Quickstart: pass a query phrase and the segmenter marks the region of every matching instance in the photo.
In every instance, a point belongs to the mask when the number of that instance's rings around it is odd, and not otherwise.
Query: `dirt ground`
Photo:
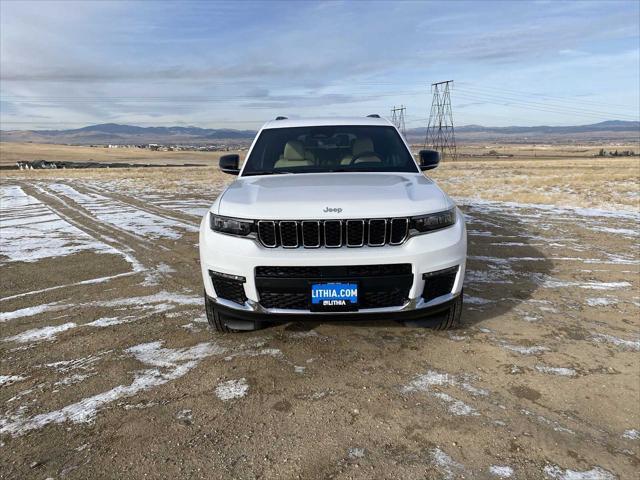
[[[635,479],[640,466],[640,304],[638,173],[634,163],[611,164],[609,174],[618,175],[609,187],[611,198],[596,200],[589,195],[589,171],[601,175],[598,164],[539,163],[512,182],[521,165],[488,161],[444,166],[433,177],[458,200],[467,218],[469,255],[462,329],[440,333],[393,323],[293,323],[237,335],[218,335],[208,328],[204,314],[197,245],[198,221],[229,179],[208,169],[28,172],[3,172],[0,182],[0,352],[0,478],[222,478],[383,479],[466,478]],[[574,193],[553,192],[556,184],[567,185]],[[518,185],[507,194],[501,191],[503,184]],[[531,202],[530,192],[538,192],[541,199]],[[568,174],[582,167],[584,176]]]

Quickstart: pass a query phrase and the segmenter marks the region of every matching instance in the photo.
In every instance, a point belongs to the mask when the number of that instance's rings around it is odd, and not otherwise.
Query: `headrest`
[[[305,150],[303,144],[299,141],[293,140],[287,142],[285,146],[284,151],[283,157],[285,160],[294,161],[305,160]]]
[[[367,137],[357,138],[354,143],[352,150],[354,156],[358,155],[364,152],[369,152],[374,151],[373,143],[371,139]]]

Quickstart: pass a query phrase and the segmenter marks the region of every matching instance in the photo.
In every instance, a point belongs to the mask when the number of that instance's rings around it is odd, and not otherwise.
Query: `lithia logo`
[[[341,208],[334,208],[326,206],[323,212],[328,213],[340,213],[344,210]]]

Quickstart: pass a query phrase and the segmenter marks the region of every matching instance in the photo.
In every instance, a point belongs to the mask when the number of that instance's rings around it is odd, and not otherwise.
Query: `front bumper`
[[[372,319],[381,316],[388,318],[390,313],[408,317],[421,316],[448,308],[449,304],[461,293],[465,270],[467,242],[463,216],[459,214],[456,224],[443,230],[409,238],[403,245],[375,247],[303,249],[265,248],[253,240],[226,235],[211,231],[205,216],[200,231],[200,252],[201,270],[206,294],[226,315],[238,318],[252,318],[256,320],[279,320],[287,318],[298,318],[302,315],[320,318],[333,317]],[[256,267],[265,266],[292,267],[307,267],[337,265],[377,265],[381,264],[410,264],[413,279],[407,300],[401,305],[378,308],[362,308],[356,312],[344,312],[328,313],[286,308],[266,308],[261,305],[255,275]],[[450,292],[427,301],[421,297],[426,284],[422,275],[457,266],[458,271]],[[244,289],[246,300],[241,304],[217,296],[209,271],[245,278]]]
[[[305,311],[278,309],[262,309],[259,304],[254,308],[243,306],[239,308],[238,304],[222,299],[210,298],[222,315],[235,320],[255,322],[272,322],[283,323],[302,320],[311,320],[324,322],[331,321],[385,321],[394,320],[401,321],[422,320],[425,316],[432,315],[448,310],[459,295],[450,295],[445,299],[440,298],[436,301],[413,307],[409,306],[398,309],[394,307],[375,309],[363,309],[356,312],[344,312],[324,313]]]

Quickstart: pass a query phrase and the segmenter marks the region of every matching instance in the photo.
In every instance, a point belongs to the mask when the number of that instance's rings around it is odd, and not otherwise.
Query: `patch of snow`
[[[108,350],[89,356],[75,359],[59,361],[45,364],[46,367],[51,368],[59,372],[64,373],[70,372],[74,370],[82,370],[86,371],[93,370],[94,364],[101,360],[103,356],[109,354],[113,350]]]
[[[364,458],[365,454],[365,449],[363,448],[357,447],[353,447],[348,449],[348,458],[353,459],[357,459]]]
[[[300,374],[304,374],[306,367],[302,366],[294,366],[294,372]]]
[[[174,273],[175,269],[164,263],[160,263],[157,267],[153,269],[148,271],[145,275],[145,279],[142,285],[147,286],[154,286],[159,284],[161,279],[165,276],[170,273]]]
[[[508,466],[504,466],[492,465],[489,469],[490,474],[497,477],[502,478],[508,478],[512,477],[514,472],[512,468]]]
[[[59,310],[65,308],[63,305],[59,305],[55,303],[50,303],[32,307],[28,307],[13,311],[9,312],[0,312],[0,323],[19,318],[28,317],[40,314],[48,311],[52,311]]]
[[[5,301],[17,298],[33,295],[74,286],[83,285],[102,283],[107,282],[114,279],[137,274],[140,271],[134,268],[134,271],[128,272],[102,277],[95,278],[67,284],[60,285],[14,295],[0,298],[0,301]]]
[[[66,386],[75,384],[79,383],[92,376],[96,373],[88,374],[83,374],[77,373],[66,377],[54,383],[54,386]]]
[[[626,350],[627,349],[636,351],[640,351],[640,340],[628,340],[616,337],[611,335],[597,333],[593,335],[593,339],[597,342],[601,343],[606,342],[621,347]]]
[[[584,283],[571,280],[562,280],[554,278],[544,274],[536,273],[532,273],[531,277],[533,281],[542,287],[547,288],[554,288],[575,287],[584,289],[601,290],[609,290],[625,288],[632,285],[628,282],[624,281],[616,282],[588,282]]]
[[[535,418],[538,422],[547,425],[551,427],[554,431],[561,432],[573,435],[576,433],[570,429],[563,426],[556,421],[551,420],[541,415],[539,415],[525,409],[520,410],[524,415]]]
[[[151,308],[157,311],[164,311],[171,308],[175,305],[194,305],[201,306],[203,301],[201,296],[179,294],[162,291],[158,293],[142,296],[121,298],[105,301],[93,302],[92,305],[109,308],[118,307],[130,307]]]
[[[217,386],[215,391],[217,396],[220,400],[225,401],[244,397],[247,393],[249,389],[249,385],[247,383],[245,378],[241,378],[236,380],[230,380],[222,383]]]
[[[48,326],[40,328],[31,329],[16,335],[2,339],[5,342],[10,342],[25,343],[43,341],[45,340],[52,341],[56,339],[57,334],[77,327],[77,324],[73,322],[69,322],[64,324],[56,326]]]
[[[554,375],[572,377],[577,375],[577,373],[574,369],[570,368],[562,367],[552,367],[544,365],[535,365],[535,369],[542,373],[550,374]]]
[[[486,299],[478,297],[471,296],[469,295],[465,295],[464,298],[464,303],[476,305],[484,305],[492,303],[496,303],[492,300]]]
[[[77,203],[90,212],[99,220],[122,230],[153,239],[165,238],[174,239],[181,238],[183,230],[197,232],[198,228],[194,225],[151,213],[119,201],[110,199],[101,195],[92,193],[84,194],[65,184],[53,184],[48,187],[58,193],[62,194]]]
[[[614,480],[618,478],[612,473],[597,466],[590,470],[584,471],[576,471],[568,469],[564,470],[558,466],[554,465],[548,465],[544,467],[544,472],[548,478],[563,480]]]
[[[28,378],[20,375],[0,375],[0,386],[6,386],[25,379]]]
[[[84,326],[98,327],[100,328],[127,323],[131,322],[133,317],[126,317],[122,318],[116,317],[103,317],[91,322],[84,324]]]
[[[515,273],[510,269],[482,270],[473,270],[467,269],[465,275],[465,282],[472,284],[476,283],[507,284],[513,284],[512,280],[505,278],[506,276],[510,276]]]
[[[211,343],[202,343],[189,348],[181,348],[175,349],[163,348],[161,341],[138,345],[125,350],[139,361],[154,368],[136,371],[133,381],[130,385],[120,385],[102,393],[86,398],[57,410],[27,418],[23,417],[20,413],[0,418],[0,433],[17,436],[32,430],[41,428],[50,424],[60,424],[68,421],[75,423],[87,423],[92,421],[100,409],[112,402],[167,383],[183,376],[198,365],[201,360],[212,355],[224,353],[224,348]]]
[[[468,339],[468,337],[466,336],[454,334],[452,332],[448,332],[448,335],[451,340],[456,341],[463,341]]]
[[[505,349],[516,352],[523,355],[537,355],[550,350],[546,347],[542,346],[533,346],[529,347],[509,344],[502,342],[501,345]]]
[[[97,240],[64,220],[47,206],[35,198],[27,194],[18,186],[0,186],[0,229],[2,240],[0,244],[0,257],[5,256],[9,262],[21,261],[32,262],[45,258],[64,256],[87,250],[99,253],[121,254],[119,251]]]
[[[640,431],[639,431],[635,429],[628,429],[630,430],[625,430],[621,437],[632,440],[636,440],[640,439]]]
[[[456,376],[431,370],[424,374],[419,375],[413,379],[410,383],[401,389],[402,393],[422,392],[426,392],[448,404],[448,410],[455,415],[479,415],[474,408],[455,398],[445,393],[437,391],[433,391],[432,387],[437,386],[441,387],[443,386],[456,387],[466,391],[474,396],[486,396],[490,393],[483,389],[475,387]]]
[[[617,289],[629,287],[632,285],[628,282],[624,281],[618,282],[589,282],[584,284],[578,285],[583,289],[606,290]]]
[[[440,448],[435,448],[430,451],[430,453],[433,463],[443,476],[444,480],[452,480],[456,478],[460,478],[464,471],[464,466],[455,461]]]
[[[301,338],[312,337],[316,337],[321,336],[314,330],[310,330],[306,331],[299,331],[289,332],[288,335],[292,338]]]
[[[180,410],[176,415],[176,419],[188,425],[190,425],[193,421],[192,410],[190,409]]]
[[[587,298],[586,301],[587,305],[594,307],[602,306],[615,305],[618,303],[617,299],[613,298],[602,297],[598,298]]]
[[[640,215],[636,211],[610,210],[543,204],[537,204],[513,202],[494,201],[475,198],[470,198],[458,197],[455,202],[459,204],[472,206],[474,210],[482,212],[492,212],[503,213],[507,210],[511,209],[516,210],[532,210],[539,214],[549,214],[553,217],[564,215],[570,219],[574,219],[576,215],[586,217],[625,218],[623,219],[640,220]]]
[[[637,230],[622,228],[614,228],[608,227],[596,226],[594,227],[589,227],[590,230],[622,235],[623,236],[629,236],[634,237],[640,235],[640,234]]]
[[[463,402],[459,400],[454,398],[447,394],[442,392],[433,392],[432,395],[448,404],[448,409],[451,414],[458,416],[478,416],[479,414],[476,409]]]

